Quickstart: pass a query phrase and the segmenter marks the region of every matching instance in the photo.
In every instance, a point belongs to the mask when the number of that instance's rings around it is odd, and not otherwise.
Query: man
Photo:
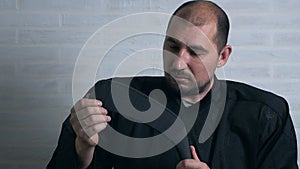
[[[271,93],[240,83],[218,80],[214,74],[216,69],[225,65],[233,48],[226,43],[229,29],[229,21],[224,11],[214,3],[207,1],[192,1],[184,4],[176,10],[169,22],[164,45],[164,61],[165,77],[150,77],[116,78],[99,81],[91,91],[82,99],[77,102],[72,109],[70,117],[64,122],[58,145],[47,168],[99,168],[103,169],[142,168],[213,169],[251,169],[255,168],[264,169],[271,168],[278,169],[297,168],[297,156],[296,137],[286,101],[282,98]],[[187,131],[185,136],[176,141],[176,135],[180,135],[179,129],[177,134],[167,136],[175,145],[160,153],[143,157],[125,156],[108,151],[105,147],[97,146],[108,140],[107,144],[114,146],[119,146],[118,140],[100,135],[96,133],[109,133],[110,127],[127,136],[139,138],[145,138],[157,136],[166,131],[176,120],[177,115],[181,119]],[[166,105],[165,111],[154,121],[140,122],[133,122],[121,113],[127,109],[118,109],[118,103],[114,102],[114,97],[123,97],[115,93],[122,93],[124,84],[129,84],[129,99],[135,108],[142,111],[147,111],[153,102],[149,105],[151,92],[155,89],[159,89],[164,92],[165,96],[156,95],[152,97],[155,101]],[[127,145],[123,152],[138,152],[140,149],[151,152],[156,144],[147,146]],[[185,113],[182,117],[181,112]]]

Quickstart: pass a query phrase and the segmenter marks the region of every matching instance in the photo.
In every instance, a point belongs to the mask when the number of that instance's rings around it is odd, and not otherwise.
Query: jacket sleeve
[[[47,166],[47,169],[65,169],[70,168],[74,169],[78,168],[77,165],[77,159],[75,147],[75,140],[76,136],[74,132],[70,123],[70,115],[64,122],[62,126],[62,129],[59,137],[58,144],[56,148],[50,161]]]
[[[271,107],[267,106],[264,106],[261,111],[261,119],[260,124],[261,128],[260,133],[259,147],[258,156],[257,154],[258,159],[257,168],[262,169],[298,169],[297,160],[297,145],[295,132],[293,124],[290,116],[287,102],[283,98],[282,101],[275,106]]]
[[[77,163],[77,156],[75,148],[75,140],[76,136],[70,123],[70,115],[64,122],[62,126],[62,129],[59,137],[58,144],[56,148],[50,161],[47,166],[47,169],[76,169],[78,168]],[[112,169],[111,165],[112,165],[111,161],[108,159],[107,154],[105,151],[98,146],[96,146],[93,159],[88,169]],[[97,156],[100,161],[96,161]]]
[[[77,154],[75,148],[75,143],[76,135],[71,125],[70,120],[70,114],[69,116],[63,123],[57,146],[54,152],[52,157],[47,166],[47,169],[76,169],[78,168],[77,163]],[[112,167],[112,155],[97,145],[95,148],[95,150],[92,161],[88,169],[111,169]],[[104,101],[105,97],[106,85],[106,81],[100,81],[96,83],[95,88],[92,88],[87,92],[91,94],[90,98],[96,98],[96,96],[95,89],[96,87],[99,97],[101,96],[101,98],[97,98],[103,101]]]

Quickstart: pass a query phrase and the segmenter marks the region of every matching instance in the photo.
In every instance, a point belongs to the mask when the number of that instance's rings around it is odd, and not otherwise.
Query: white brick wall
[[[0,35],[1,39],[0,40],[0,44],[15,44],[16,42],[16,30],[14,29],[13,29],[4,28],[0,29]]]
[[[16,9],[16,1],[14,0],[0,0],[0,9],[4,10],[9,9]]]
[[[6,13],[1,14],[0,19],[1,21],[0,26],[6,27],[4,26],[11,27],[24,27],[28,26],[43,27],[58,27],[59,25],[59,14],[54,14],[34,13],[24,13],[8,12],[4,12]]]
[[[85,0],[62,0],[64,1],[56,0],[46,0],[42,1],[38,0],[19,0],[19,6],[21,10],[32,11],[49,11],[49,12],[57,10],[59,11],[70,10],[72,11],[81,10],[85,8]]]
[[[54,149],[62,122],[67,115],[72,104],[72,76],[75,62],[81,48],[87,39],[100,27],[121,16],[134,13],[154,11],[171,13],[185,0],[0,0],[0,111],[1,136],[0,143],[0,168],[23,169],[44,168]],[[288,0],[284,1],[272,0],[214,0],[228,11],[232,26],[230,34],[230,42],[234,49],[233,55],[225,69],[225,73],[227,78],[246,82],[274,92],[285,97],[289,102],[298,137],[300,138],[300,68],[300,19],[300,0]],[[162,44],[156,42],[160,39],[152,36],[144,40],[140,37],[131,38],[121,43],[122,49],[113,50],[106,59],[107,63],[97,77],[110,75],[113,70],[109,65],[121,61],[121,57],[138,50],[151,47],[158,48]],[[153,69],[152,74],[158,74]],[[94,61],[87,59],[87,63]],[[156,63],[159,68],[161,63]]]

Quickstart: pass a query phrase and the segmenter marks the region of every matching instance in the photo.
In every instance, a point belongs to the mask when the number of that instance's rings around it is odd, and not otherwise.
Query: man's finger
[[[74,105],[74,108],[76,112],[81,110],[87,107],[100,107],[102,106],[102,102],[99,100],[93,99],[89,99],[85,98],[80,100]]]
[[[90,116],[84,119],[82,119],[80,124],[81,124],[83,128],[87,128],[97,124],[109,122],[111,119],[111,117],[110,116],[102,115],[94,115]]]
[[[96,134],[97,134],[106,128],[108,124],[107,122],[102,122],[104,123],[99,123],[90,127],[84,129],[84,130],[89,137],[91,137],[95,135]]]
[[[190,147],[193,159],[196,159],[194,160],[200,161],[200,159],[199,159],[196,151],[194,146],[191,145]]]
[[[81,120],[93,115],[107,115],[107,113],[108,113],[106,109],[102,107],[88,107],[84,109],[80,109],[82,110],[76,112],[76,113],[78,120]]]

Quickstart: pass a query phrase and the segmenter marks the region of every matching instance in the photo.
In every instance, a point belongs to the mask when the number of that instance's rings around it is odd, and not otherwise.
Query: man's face
[[[218,61],[219,56],[217,51],[217,47],[213,39],[215,35],[216,31],[216,23],[212,21],[205,24],[201,26],[195,26],[189,23],[177,19],[173,19],[169,26],[164,44],[164,69],[167,74],[167,77],[170,78],[168,74],[172,76],[173,80],[169,79],[174,86],[174,80],[175,80],[182,93],[180,93],[184,96],[195,95],[200,93],[206,90],[211,84]]]

